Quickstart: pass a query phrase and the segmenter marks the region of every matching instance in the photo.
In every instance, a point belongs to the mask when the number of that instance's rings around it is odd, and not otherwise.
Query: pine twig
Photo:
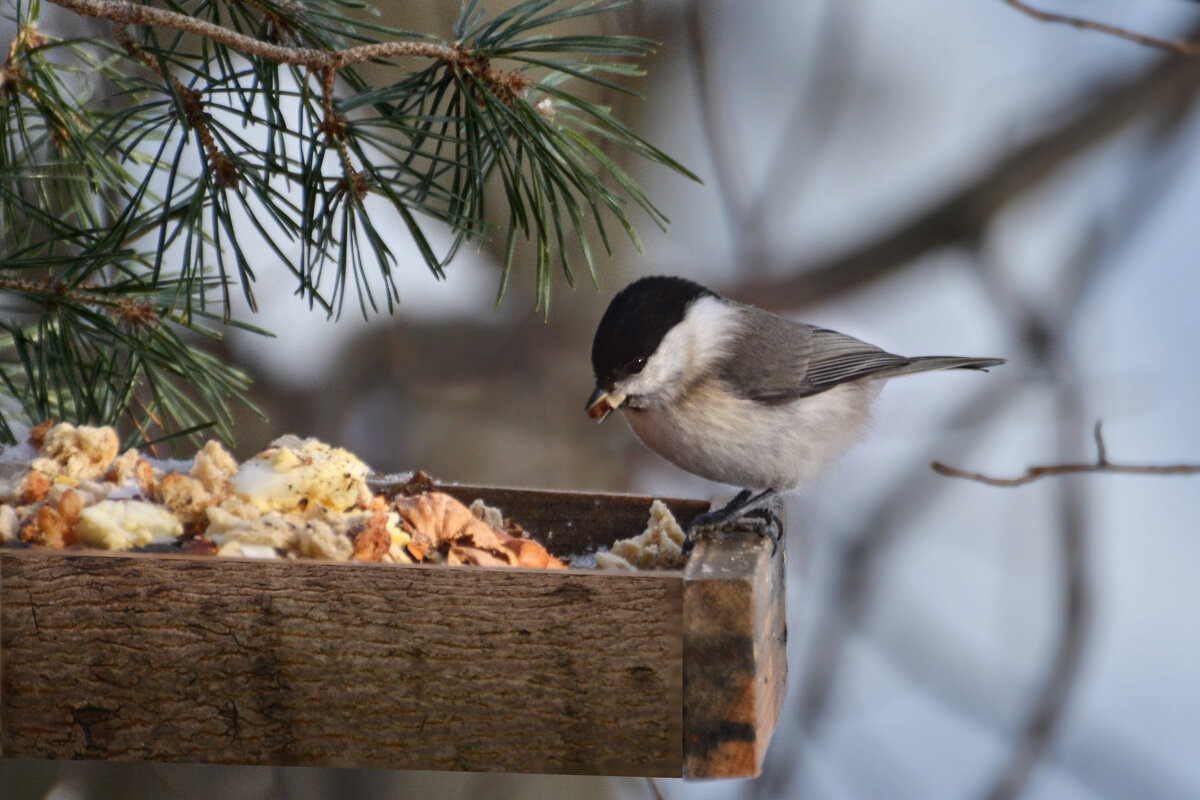
[[[167,78],[185,114],[185,119],[189,129],[196,131],[202,143],[209,163],[214,171],[219,185],[224,188],[236,188],[240,182],[236,166],[228,154],[219,148],[206,119],[205,102],[201,93],[184,85],[178,78],[170,74],[158,55],[147,52],[129,34],[124,24],[114,21],[111,26],[114,39],[131,58],[145,66],[156,74]]]
[[[65,282],[46,278],[31,280],[9,277],[0,273],[0,291],[27,295],[44,305],[57,301],[66,302],[78,305],[103,307],[109,310],[115,318],[133,325],[154,327],[161,322],[161,316],[147,300],[113,295],[103,289],[87,284],[72,286]]]
[[[1200,42],[1170,40],[1138,33],[1121,27],[1083,18],[1039,10],[1030,6],[1021,0],[1001,0],[1011,7],[1041,21],[1065,24],[1082,29],[1097,31],[1140,44],[1189,56],[1200,55]]]
[[[366,44],[337,50],[330,50],[281,45],[267,42],[180,12],[113,0],[49,0],[80,15],[108,20],[116,27],[131,25],[162,27],[194,35],[279,64],[306,68],[323,76],[325,91],[332,92],[332,75],[343,68],[378,59],[391,59],[409,56],[437,59],[456,72],[470,72],[499,97],[513,97],[534,83],[528,77],[491,67],[486,59],[478,57],[461,45],[413,41],[391,41]]]
[[[167,28],[195,35],[277,63],[308,68],[319,73],[376,59],[410,56],[420,56],[440,59],[453,65],[466,67],[471,57],[464,51],[453,46],[428,42],[396,41],[367,44],[340,50],[325,50],[273,44],[185,14],[155,7],[108,0],[50,0],[54,3],[83,16],[105,19],[120,25],[141,25]]]
[[[1031,466],[1021,475],[1009,478],[996,477],[976,472],[970,472],[949,466],[937,461],[931,462],[931,469],[945,476],[972,480],[992,486],[1011,487],[1023,485],[1047,476],[1077,473],[1089,473],[1102,472],[1151,475],[1185,475],[1200,474],[1200,464],[1150,465],[1139,465],[1115,463],[1108,460],[1106,448],[1102,434],[1102,421],[1097,421],[1094,428],[1094,436],[1097,448],[1097,460],[1093,463],[1075,463]]]

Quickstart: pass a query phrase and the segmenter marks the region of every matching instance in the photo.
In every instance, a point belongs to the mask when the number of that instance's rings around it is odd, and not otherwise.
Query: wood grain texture
[[[2,681],[0,748],[6,757],[392,767],[396,768],[657,775],[681,774],[681,581],[679,577],[528,570],[219,560],[161,556],[69,555],[28,550],[0,553],[0,670]]]
[[[698,543],[685,569],[684,608],[684,777],[757,777],[778,718],[786,690],[786,605],[784,587],[784,542],[773,553],[770,541],[748,531],[734,531]]]
[[[782,548],[773,556],[769,543],[753,535],[735,535],[699,542],[685,571],[629,573],[226,559],[30,550],[0,551],[0,754],[17,757],[708,777],[755,775],[773,730],[786,681]],[[583,552],[642,531],[652,498],[445,485],[464,502],[480,497],[517,520],[559,555]],[[701,501],[668,500],[683,524],[708,507]]]

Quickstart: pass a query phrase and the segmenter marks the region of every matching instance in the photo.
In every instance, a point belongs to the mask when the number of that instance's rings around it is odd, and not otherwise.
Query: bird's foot
[[[773,556],[783,533],[783,521],[773,506],[768,503],[778,494],[773,490],[768,489],[754,496],[750,490],[743,490],[721,509],[699,515],[689,524],[683,548],[685,552],[690,551],[698,538],[715,534],[736,522],[739,529],[748,530],[771,540]]]

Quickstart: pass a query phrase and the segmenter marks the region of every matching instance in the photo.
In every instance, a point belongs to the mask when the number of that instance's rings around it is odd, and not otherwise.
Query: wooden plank
[[[620,573],[245,560],[24,550],[0,551],[0,754],[14,757],[305,765],[707,777],[756,775],[778,715],[786,682],[783,553],[751,533],[699,542],[685,572]],[[446,485],[441,488],[468,502],[478,497],[497,506],[560,554],[586,552],[642,530],[652,498]],[[701,501],[667,500],[683,524],[708,507]]]
[[[786,603],[784,587],[785,548],[782,541],[774,552],[770,541],[750,531],[735,531],[699,542],[685,569],[684,608],[684,777],[757,777],[778,718],[786,689]]]
[[[27,550],[0,553],[0,752],[9,757],[158,761],[677,776],[681,773],[681,642],[682,582],[677,572],[662,575],[357,564],[270,562],[135,555],[75,555]]]

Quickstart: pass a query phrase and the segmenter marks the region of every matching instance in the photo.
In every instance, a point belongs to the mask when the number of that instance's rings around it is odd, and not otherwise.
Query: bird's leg
[[[752,497],[752,489],[742,489],[724,506],[720,509],[697,516],[692,523],[692,527],[714,527],[736,516]]]
[[[777,512],[769,504],[779,493],[773,489],[766,489],[756,495],[749,489],[743,489],[728,503],[720,509],[697,516],[688,527],[685,544],[685,550],[690,550],[699,535],[712,531],[734,520],[744,520],[747,528],[771,539],[773,553],[783,533],[783,523]]]

